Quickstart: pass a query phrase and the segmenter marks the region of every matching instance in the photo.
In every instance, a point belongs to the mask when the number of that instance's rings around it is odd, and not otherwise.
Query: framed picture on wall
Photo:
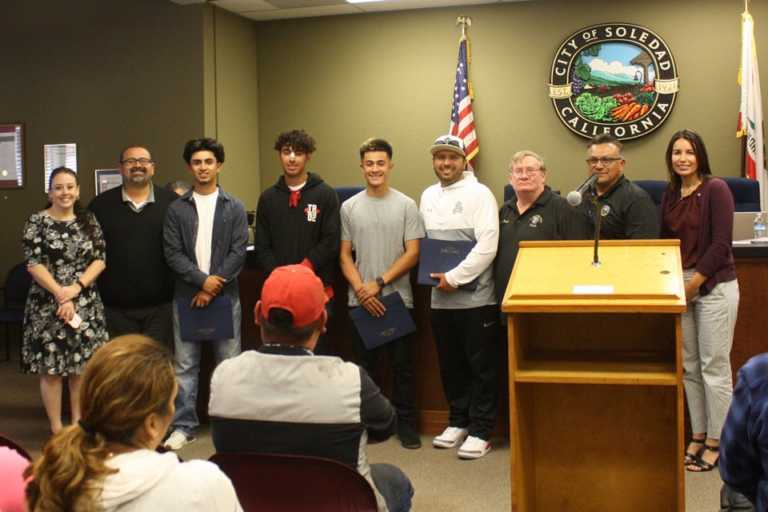
[[[48,193],[50,176],[53,170],[61,166],[67,167],[76,173],[78,172],[77,161],[77,143],[65,143],[61,144],[43,144],[44,175],[44,190],[46,194]]]
[[[95,193],[98,195],[110,189],[118,187],[122,185],[122,176],[119,169],[95,169]]]
[[[24,156],[24,127],[22,123],[0,123],[0,188],[6,189],[17,188],[23,188],[25,167]]]

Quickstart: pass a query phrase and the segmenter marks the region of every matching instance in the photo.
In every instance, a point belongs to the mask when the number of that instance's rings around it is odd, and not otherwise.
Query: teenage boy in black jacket
[[[316,174],[308,172],[306,167],[315,150],[315,140],[303,130],[293,130],[279,134],[273,148],[278,152],[283,172],[274,185],[263,192],[258,200],[255,237],[255,254],[266,278],[276,267],[291,264],[303,264],[309,267],[321,278],[328,296],[333,297],[332,285],[339,255],[340,235],[339,201],[337,193]],[[325,353],[328,349],[322,340],[315,352]]]

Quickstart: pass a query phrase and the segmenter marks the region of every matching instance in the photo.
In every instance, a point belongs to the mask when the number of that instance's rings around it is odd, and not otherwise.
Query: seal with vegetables
[[[549,95],[558,116],[567,128],[587,139],[601,133],[609,133],[621,140],[637,138],[652,132],[664,122],[672,110],[678,90],[678,79],[673,57],[667,45],[660,36],[642,26],[623,23],[614,23],[590,26],[577,31],[566,39],[556,52],[550,75]]]

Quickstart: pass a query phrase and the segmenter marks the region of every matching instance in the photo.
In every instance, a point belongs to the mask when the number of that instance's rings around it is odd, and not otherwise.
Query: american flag
[[[469,64],[471,60],[469,54],[469,40],[464,34],[460,39],[452,108],[449,133],[463,139],[468,163],[472,168],[472,162],[479,152],[479,148],[472,107],[472,90],[469,75]]]

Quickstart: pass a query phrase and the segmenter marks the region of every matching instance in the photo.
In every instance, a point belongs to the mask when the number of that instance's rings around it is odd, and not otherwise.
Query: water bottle
[[[758,239],[766,237],[766,226],[764,214],[763,212],[758,212],[755,217],[753,223],[753,238]]]

